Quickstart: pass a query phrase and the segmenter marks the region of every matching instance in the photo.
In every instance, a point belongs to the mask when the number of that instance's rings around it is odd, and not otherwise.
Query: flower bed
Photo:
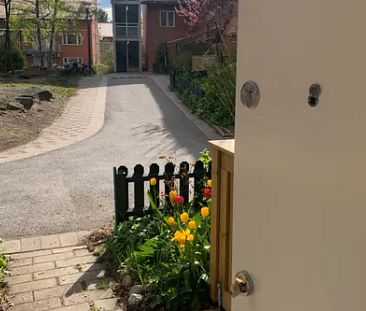
[[[170,184],[170,194],[162,195],[155,192],[154,187],[157,181],[153,178],[149,181],[153,189],[148,193],[153,212],[152,214],[139,218],[131,218],[118,226],[111,235],[106,244],[106,252],[113,260],[114,266],[118,273],[121,287],[129,287],[134,284],[142,285],[142,290],[138,294],[130,292],[128,296],[130,304],[135,306],[137,310],[200,310],[207,307],[209,302],[208,281],[210,246],[210,218],[211,196],[211,180],[204,180],[205,186],[203,193],[203,199],[199,202],[193,200],[189,202],[184,202],[184,198],[178,192],[178,186],[176,182]],[[124,288],[124,292],[128,293],[128,288]],[[125,281],[132,277],[132,282]]]

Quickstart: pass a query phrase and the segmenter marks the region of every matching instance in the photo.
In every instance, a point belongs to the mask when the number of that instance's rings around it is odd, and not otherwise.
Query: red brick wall
[[[188,35],[188,28],[184,22],[183,18],[176,15],[176,27],[160,27],[160,11],[163,10],[175,11],[175,6],[173,5],[164,4],[160,5],[156,4],[148,4],[147,6],[146,23],[145,27],[146,31],[146,52],[147,66],[149,71],[152,71],[153,65],[155,62],[155,57],[156,51],[160,43],[184,37]]]
[[[63,64],[64,57],[83,57],[83,63],[86,64],[88,63],[88,47],[87,28],[87,24],[85,20],[74,30],[70,28],[69,32],[73,32],[73,31],[81,33],[82,39],[81,45],[67,45],[63,44],[62,37],[62,33],[57,36],[57,44],[60,52],[59,53],[60,57],[56,58],[56,63],[60,65],[64,65]],[[94,59],[94,55],[96,47],[95,48],[97,34],[95,31],[95,21],[92,21],[91,24],[91,58],[93,63]]]

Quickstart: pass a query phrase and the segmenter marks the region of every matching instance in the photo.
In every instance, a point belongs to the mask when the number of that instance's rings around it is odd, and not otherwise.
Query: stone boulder
[[[141,285],[135,285],[130,289],[129,294],[129,295],[136,294],[138,294],[143,295],[145,292],[145,290],[143,286]]]
[[[144,298],[143,296],[139,294],[134,294],[134,293],[130,295],[128,299],[128,304],[131,308],[133,306],[137,306],[139,305],[143,302]]]
[[[20,110],[24,109],[24,106],[20,103],[16,101],[12,101],[8,103],[7,104],[7,109],[10,110]]]
[[[32,96],[30,97],[36,98],[42,101],[49,101],[53,98],[53,94],[47,89],[45,89],[33,87],[25,90],[24,89],[23,96]]]
[[[19,96],[15,98],[15,102],[16,101],[23,105],[24,108],[28,110],[32,107],[34,102],[34,98],[30,96]]]

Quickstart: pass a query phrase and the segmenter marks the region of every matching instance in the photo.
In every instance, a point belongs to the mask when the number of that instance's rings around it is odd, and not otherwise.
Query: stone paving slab
[[[9,261],[10,276],[5,277],[9,287],[9,300],[14,304],[13,311],[43,311],[54,310],[65,311],[116,310],[125,310],[109,287],[110,281],[105,275],[104,263],[97,262],[97,257],[88,252],[85,245],[80,244],[89,232],[84,231],[70,233],[37,237],[25,238],[18,240],[3,242],[0,247],[4,249]]]
[[[62,148],[74,143],[87,139],[97,133],[102,127],[104,123],[104,118],[106,99],[107,77],[87,77],[80,80],[79,85],[78,94],[70,99],[66,106],[65,110],[61,116],[55,120],[53,124],[43,130],[38,138],[26,144],[0,152],[0,164],[42,154],[54,150]]]

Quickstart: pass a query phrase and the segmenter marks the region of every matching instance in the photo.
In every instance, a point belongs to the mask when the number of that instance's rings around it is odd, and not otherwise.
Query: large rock
[[[139,294],[134,294],[134,293],[130,295],[128,299],[128,305],[131,306],[135,306],[139,305],[143,302],[144,298],[143,296]]]
[[[16,101],[12,101],[12,102],[7,103],[7,109],[10,110],[20,110],[24,109],[24,106],[20,103]]]
[[[24,96],[30,96],[34,98],[37,98],[42,101],[50,101],[53,97],[53,95],[49,90],[40,88],[33,87],[35,88],[31,88],[24,90],[23,95]]]
[[[30,96],[19,96],[15,98],[15,102],[16,101],[22,104],[24,108],[28,110],[32,107],[34,102],[34,98]]]
[[[134,294],[138,294],[143,295],[145,291],[144,287],[141,285],[135,285],[130,289],[129,294],[129,295]]]

